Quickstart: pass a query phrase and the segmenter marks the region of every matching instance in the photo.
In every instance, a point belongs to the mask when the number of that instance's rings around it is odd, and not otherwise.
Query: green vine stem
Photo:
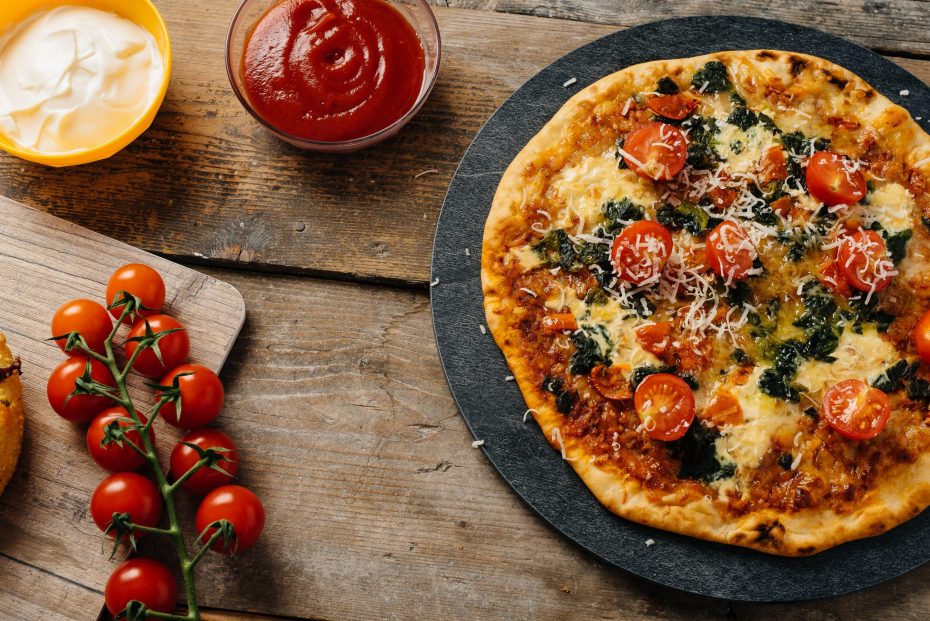
[[[174,483],[169,482],[162,468],[150,433],[152,425],[160,410],[171,398],[161,398],[148,414],[147,421],[143,423],[140,414],[133,403],[127,387],[127,379],[137,357],[146,349],[153,349],[160,358],[157,346],[159,340],[175,330],[170,330],[148,335],[140,340],[136,349],[127,361],[124,367],[120,368],[114,352],[113,342],[121,325],[127,317],[133,317],[141,306],[138,300],[126,293],[116,296],[113,306],[123,306],[122,313],[105,342],[105,355],[92,351],[80,336],[73,339],[73,348],[105,365],[115,381],[117,393],[111,393],[112,387],[91,385],[84,389],[88,393],[106,397],[125,408],[134,424],[129,428],[138,431],[143,445],[139,447],[133,442],[128,443],[143,456],[151,467],[157,487],[163,497],[169,528],[156,528],[141,526],[126,520],[125,527],[131,532],[135,531],[171,537],[174,541],[186,595],[187,614],[183,616],[143,609],[144,618],[180,621],[200,621],[201,617],[197,603],[194,576],[194,570],[207,551],[223,537],[223,529],[217,530],[207,542],[192,556],[185,541],[178,519],[175,495],[180,486],[201,468],[210,465],[211,457],[202,458]]]

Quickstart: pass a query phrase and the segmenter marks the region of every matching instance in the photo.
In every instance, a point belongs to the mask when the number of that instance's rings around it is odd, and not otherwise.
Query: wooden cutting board
[[[166,312],[176,317],[189,331],[192,349],[191,360],[220,371],[245,320],[244,299],[233,286],[0,196],[0,331],[4,332],[15,355],[21,356],[26,410],[26,430],[23,451],[15,476],[0,500],[0,559],[29,565],[35,569],[34,593],[61,588],[61,579],[73,583],[78,593],[93,584],[101,592],[115,562],[108,560],[108,549],[88,514],[89,499],[97,484],[107,475],[87,454],[84,437],[85,428],[65,422],[51,410],[45,394],[48,375],[65,356],[49,338],[52,313],[64,302],[78,297],[102,301],[109,276],[117,267],[130,262],[143,262],[160,271],[166,283]],[[177,434],[161,422],[156,423],[157,442],[163,457],[169,453]],[[150,403],[150,392],[136,375],[130,384],[136,403]],[[93,618],[97,610],[87,610],[87,618]]]

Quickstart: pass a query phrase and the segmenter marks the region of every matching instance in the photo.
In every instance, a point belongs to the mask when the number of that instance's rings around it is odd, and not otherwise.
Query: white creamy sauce
[[[0,131],[20,147],[48,154],[63,154],[91,149],[106,143],[123,133],[144,113],[161,89],[164,79],[164,64],[157,44],[151,33],[135,23],[116,15],[88,7],[64,6],[34,14],[0,36]]]

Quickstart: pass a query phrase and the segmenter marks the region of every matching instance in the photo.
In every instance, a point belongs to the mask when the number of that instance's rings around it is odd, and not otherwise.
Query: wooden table
[[[867,592],[803,605],[756,606],[692,597],[655,586],[602,565],[551,531],[510,491],[472,443],[444,381],[433,339],[426,286],[433,233],[445,189],[464,150],[483,121],[522,82],[565,52],[619,28],[670,16],[721,13],[775,17],[828,30],[879,51],[930,82],[930,3],[916,0],[781,1],[433,0],[444,38],[444,60],[437,88],[421,114],[398,137],[374,149],[345,157],[302,153],[269,136],[241,108],[229,89],[224,70],[224,32],[238,0],[157,0],[172,33],[177,65],[166,103],[153,128],[126,151],[104,163],[71,170],[50,170],[7,157],[0,158],[0,193],[206,271],[235,285],[245,297],[249,319],[224,373],[229,401],[221,422],[243,450],[242,479],[264,499],[270,516],[264,538],[253,551],[234,560],[210,559],[201,570],[201,598],[218,621],[284,617],[322,619],[540,619],[793,618],[924,619],[930,602],[930,566]],[[84,505],[97,480],[67,480],[68,495],[19,498],[25,519],[0,531],[0,551],[0,619],[93,619],[100,607],[102,585],[111,567],[97,548],[71,558],[44,546],[31,519],[51,520],[41,528],[93,529]],[[20,469],[18,477],[42,476]]]

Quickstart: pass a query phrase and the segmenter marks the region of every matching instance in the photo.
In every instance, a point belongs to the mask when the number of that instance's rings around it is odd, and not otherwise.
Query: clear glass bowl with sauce
[[[331,140],[303,137],[285,129],[260,112],[261,102],[252,102],[244,68],[244,59],[254,32],[270,12],[286,2],[293,2],[297,0],[244,0],[234,17],[228,33],[226,49],[226,66],[232,89],[244,107],[256,120],[281,139],[302,149],[324,152],[351,152],[371,146],[395,135],[417,114],[429,96],[437,79],[441,57],[441,41],[438,25],[431,9],[426,0],[355,0],[359,2],[380,2],[391,6],[409,23],[419,40],[423,55],[423,74],[418,93],[412,103],[401,116],[383,128],[357,137]]]

